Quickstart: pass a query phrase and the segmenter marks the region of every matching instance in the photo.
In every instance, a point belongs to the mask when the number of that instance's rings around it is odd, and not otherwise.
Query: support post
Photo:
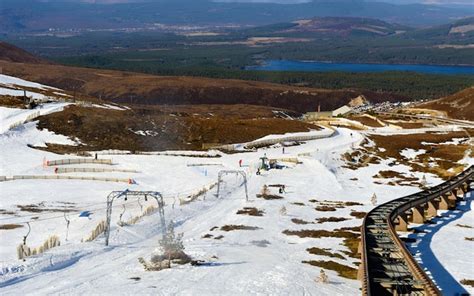
[[[413,223],[422,224],[425,222],[424,207],[425,206],[414,206],[416,207],[412,208],[412,221]]]
[[[448,195],[448,207],[449,209],[453,209],[456,208],[456,204],[458,199],[456,195],[453,193],[452,193]]]
[[[432,200],[428,202],[427,215],[427,216],[431,218],[431,217],[435,217],[437,216],[437,212],[438,204],[436,201]]]
[[[409,231],[408,230],[408,219],[406,214],[402,214],[398,216],[398,223],[395,227],[396,231],[405,232]]]
[[[444,195],[442,195],[441,197],[440,195],[440,200],[438,204],[438,209],[443,210],[448,210],[449,208],[449,203],[448,196]]]

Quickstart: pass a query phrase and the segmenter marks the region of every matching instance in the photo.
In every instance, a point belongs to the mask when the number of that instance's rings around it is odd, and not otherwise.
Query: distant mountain
[[[337,36],[368,36],[366,35],[384,36],[402,33],[413,29],[406,26],[392,24],[379,20],[366,18],[344,17],[323,17],[321,18],[316,18],[299,20],[285,25],[275,26],[274,33],[291,34],[300,34],[302,33],[307,35],[312,33],[317,34]]]
[[[463,19],[447,24],[430,27],[430,28],[414,30],[400,36],[400,38],[411,40],[423,40],[428,43],[435,45],[447,47],[453,46],[459,48],[465,47],[469,48],[470,47],[474,48],[474,17],[471,17]]]
[[[0,9],[0,33],[23,32],[42,32],[52,29],[68,30],[85,29],[99,29],[137,27],[146,27],[156,23],[190,25],[262,25],[316,17],[352,17],[377,18],[387,22],[403,24],[413,26],[425,26],[445,23],[453,19],[457,19],[474,14],[474,9],[459,9],[419,4],[399,5],[381,2],[368,2],[360,0],[316,1],[305,3],[289,4],[267,3],[231,3],[215,2],[208,0],[155,0],[151,2],[135,3],[123,3],[104,5],[96,4],[106,2],[98,1],[93,3],[75,2],[45,2],[37,0],[3,0]]]

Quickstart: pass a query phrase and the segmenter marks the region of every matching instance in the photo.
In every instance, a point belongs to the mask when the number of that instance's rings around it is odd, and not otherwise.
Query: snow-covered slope
[[[358,146],[363,139],[363,134],[340,127],[332,137],[305,142],[301,146],[285,147],[285,153],[278,147],[243,153],[223,154],[218,158],[203,158],[163,155],[99,155],[99,158],[112,158],[113,166],[91,164],[71,165],[65,167],[115,168],[139,171],[135,173],[126,172],[92,173],[98,176],[133,178],[137,184],[132,184],[71,180],[21,180],[0,182],[0,225],[21,225],[13,229],[0,229],[0,291],[2,295],[33,294],[90,294],[227,295],[359,295],[360,282],[339,276],[335,271],[326,270],[330,283],[326,284],[315,281],[321,269],[301,262],[307,260],[332,261],[355,269],[358,259],[349,256],[341,238],[330,237],[314,238],[302,238],[286,235],[282,231],[307,229],[332,231],[342,227],[359,227],[362,221],[351,215],[352,211],[366,212],[372,208],[370,198],[375,193],[380,203],[419,190],[415,187],[374,184],[372,176],[389,167],[388,162],[366,166],[355,171],[343,168],[342,154]],[[112,215],[110,246],[105,248],[103,236],[91,242],[81,242],[105,216],[106,197],[112,190],[157,190],[165,196],[165,220],[174,222],[177,232],[184,232],[185,251],[195,259],[203,259],[208,263],[203,266],[182,265],[158,272],[146,272],[138,261],[138,257],[148,257],[156,250],[161,234],[158,214],[147,216],[134,225],[118,226],[120,215],[123,221],[141,213],[141,206],[153,205],[153,201],[117,200]],[[62,156],[30,148],[26,144],[62,143],[73,144],[74,140],[45,131],[37,131],[34,121],[0,133],[0,175],[54,175],[54,167],[43,167],[43,159],[80,158],[76,156]],[[233,175],[225,176],[221,196],[217,200],[215,188],[194,202],[180,205],[180,199],[217,181],[218,172],[223,169],[242,170],[247,173],[250,200],[246,202],[242,179]],[[30,222],[31,230],[25,242],[31,246],[38,246],[50,235],[59,235],[61,246],[22,261],[16,259],[16,249],[28,232],[28,225],[24,222]],[[254,174],[263,154],[270,158],[297,158],[299,163],[279,162],[287,168]],[[268,200],[255,197],[262,191],[263,185],[283,184],[287,187],[282,199]],[[320,202],[353,201],[363,205],[337,207],[329,212],[314,210]],[[312,247],[327,248],[331,253],[339,254],[338,258],[310,254],[305,250]],[[262,217],[235,214],[244,207],[254,207],[264,212]],[[242,225],[258,227],[254,230],[225,231],[219,228],[226,225]],[[341,222],[316,223],[316,218],[343,217],[348,219]],[[403,165],[389,166],[393,171],[408,172],[409,168]],[[22,111],[9,111],[0,113],[6,119]],[[428,184],[437,184],[440,180],[427,174]],[[93,214],[88,218],[79,216],[80,211],[89,211]],[[92,175],[90,173],[68,173],[72,176]],[[305,220],[308,224],[296,224],[293,219]],[[241,159],[244,167],[238,167]],[[70,220],[69,229],[65,220]],[[272,187],[272,193],[279,193]]]
[[[61,90],[53,87],[52,87],[33,82],[28,81],[18,78],[11,76],[0,74],[0,97],[5,96],[22,97],[25,95],[30,98],[37,100],[42,101],[52,100],[60,98],[66,98],[70,97]]]

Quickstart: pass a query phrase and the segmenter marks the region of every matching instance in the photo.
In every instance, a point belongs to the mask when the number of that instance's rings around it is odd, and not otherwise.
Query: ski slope
[[[373,207],[369,200],[375,192],[380,203],[418,191],[416,187],[375,184],[372,176],[389,167],[389,160],[355,170],[344,169],[341,155],[359,145],[365,136],[361,133],[340,127],[332,137],[308,141],[300,146],[286,147],[284,155],[279,145],[251,152],[228,154],[220,154],[220,158],[197,158],[189,151],[189,157],[156,154],[142,155],[100,155],[99,158],[112,158],[114,168],[137,170],[135,174],[120,172],[106,173],[107,176],[133,178],[137,184],[131,184],[70,180],[21,180],[0,182],[0,224],[19,224],[23,227],[0,231],[0,294],[6,295],[29,294],[33,295],[56,294],[82,295],[86,294],[117,295],[143,294],[170,295],[359,295],[360,282],[337,276],[336,271],[326,270],[330,284],[315,282],[321,269],[301,262],[305,260],[329,260],[355,268],[359,259],[348,257],[341,238],[302,238],[282,234],[284,230],[314,229],[332,231],[337,228],[360,226],[362,221],[350,215],[351,211],[368,211]],[[105,216],[106,197],[112,190],[159,190],[165,197],[165,214],[167,222],[174,221],[177,233],[184,233],[185,250],[192,258],[205,260],[207,265],[195,267],[188,264],[157,272],[146,272],[138,261],[139,256],[147,258],[156,251],[161,234],[158,214],[146,217],[133,226],[118,226],[120,214],[124,220],[140,213],[140,204],[135,200],[118,200],[113,210],[110,246],[106,247],[102,236],[91,242],[81,242]],[[0,176],[23,174],[48,175],[55,174],[52,167],[43,167],[43,159],[49,160],[78,157],[59,155],[31,148],[26,145],[43,145],[47,143],[74,144],[78,141],[43,130],[38,130],[34,121],[3,131],[0,135]],[[216,182],[218,172],[223,169],[244,170],[247,174],[250,200],[246,202],[241,179],[226,175],[221,198],[217,199],[215,188],[197,200],[180,206],[179,200],[191,192]],[[16,248],[28,231],[25,221],[30,221],[31,231],[27,239],[28,245],[38,246],[50,235],[59,235],[61,246],[22,261],[16,259]],[[263,155],[272,158],[298,158],[300,163],[281,162],[287,168],[255,174],[255,169]],[[255,197],[265,184],[285,184],[286,192],[281,200],[266,200]],[[316,211],[312,199],[323,201],[357,201],[364,205],[339,208],[333,212]],[[314,223],[305,225],[295,224],[291,220],[295,218],[311,222],[318,218],[332,216],[349,218],[342,222]],[[327,248],[340,255],[345,259],[309,254],[306,249],[312,247]],[[244,207],[254,207],[264,211],[264,216],[260,217],[235,214]],[[256,226],[258,230],[236,230],[228,232],[218,229],[225,225]],[[0,113],[6,120],[11,115],[21,120],[20,110]],[[394,165],[391,170],[406,173],[411,169],[403,165]],[[426,175],[428,184],[433,185],[442,181],[433,175]],[[44,210],[40,212],[20,210],[32,205]],[[78,211],[92,211],[90,218],[79,217]],[[142,202],[143,206],[151,205],[154,201]],[[103,167],[85,164],[80,167]],[[86,173],[70,173],[76,177]],[[67,231],[66,218],[71,221]],[[282,207],[286,208],[286,214],[281,214]],[[57,209],[72,211],[65,214]],[[239,159],[245,167],[239,168]],[[212,238],[202,238],[209,233]]]

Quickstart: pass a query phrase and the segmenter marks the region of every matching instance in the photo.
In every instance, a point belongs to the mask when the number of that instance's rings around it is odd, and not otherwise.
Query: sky
[[[365,0],[368,2],[388,2],[398,4],[418,3],[433,4],[455,4],[474,5],[474,0]],[[300,3],[309,2],[312,0],[216,0],[222,2],[262,2],[283,3]]]

